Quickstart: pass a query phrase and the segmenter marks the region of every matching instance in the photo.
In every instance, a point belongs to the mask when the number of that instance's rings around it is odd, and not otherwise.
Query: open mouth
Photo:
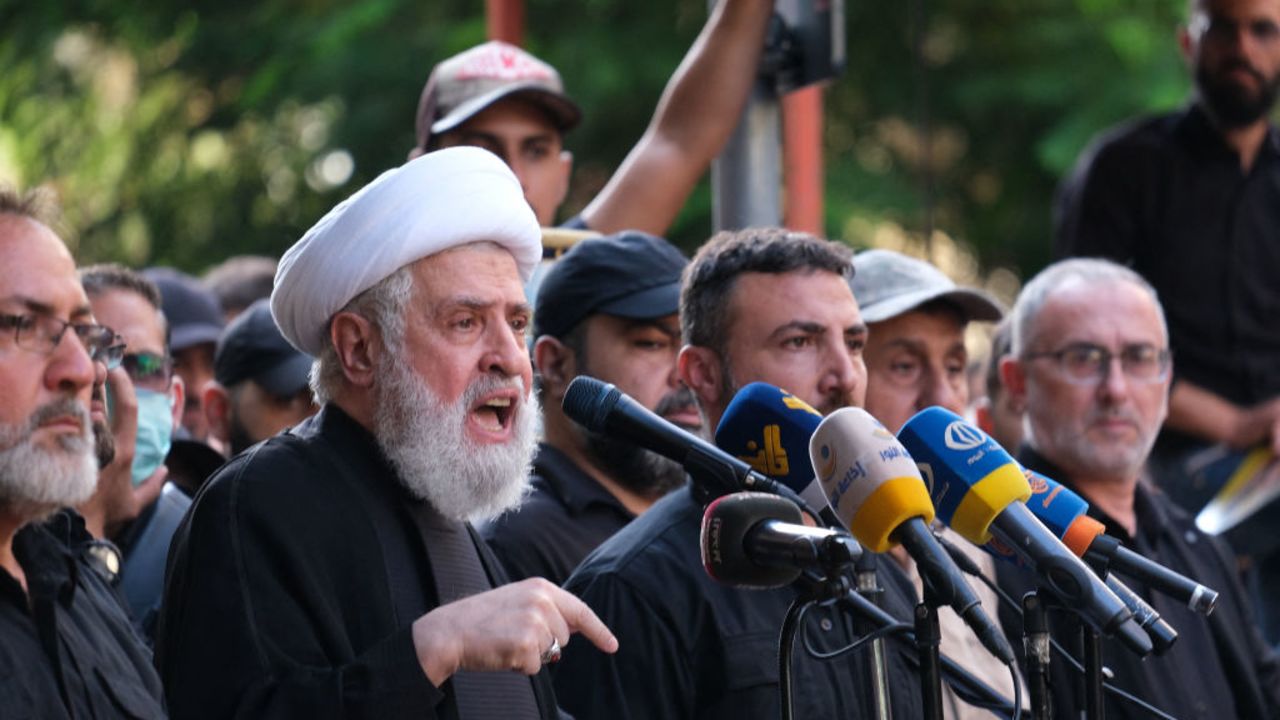
[[[513,399],[507,396],[500,396],[487,399],[478,405],[472,412],[473,417],[482,429],[492,432],[501,432],[510,426],[515,409]]]

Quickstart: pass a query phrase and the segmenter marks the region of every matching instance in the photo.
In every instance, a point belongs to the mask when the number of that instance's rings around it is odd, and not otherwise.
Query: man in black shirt
[[[534,463],[531,495],[519,506],[480,530],[513,579],[540,576],[560,585],[589,552],[686,478],[680,464],[629,443],[584,430],[566,417],[561,407],[568,384],[579,375],[592,376],[616,386],[654,412],[687,429],[696,430],[701,424],[690,394],[675,374],[679,340],[678,308],[681,273],[687,262],[677,249],[662,239],[635,231],[581,241],[554,264],[542,283],[535,305],[533,357],[543,406],[544,438]]]
[[[499,513],[517,503],[527,484],[536,410],[524,333],[530,312],[521,285],[541,256],[539,229],[512,172],[491,154],[472,147],[434,152],[383,174],[325,216],[282,257],[271,312],[288,342],[316,358],[313,387],[323,408],[314,418],[237,456],[202,489],[174,539],[157,644],[157,660],[174,717],[553,718],[558,715],[543,664],[556,661],[571,632],[583,632],[608,653],[617,642],[585,604],[539,578],[510,584],[467,520]]]
[[[1177,358],[1166,429],[1156,449],[1156,458],[1172,460],[1205,443],[1226,443],[1238,449],[1264,443],[1280,450],[1280,274],[1280,131],[1267,120],[1280,86],[1280,0],[1192,0],[1189,22],[1179,41],[1193,73],[1197,92],[1192,104],[1182,111],[1133,123],[1107,133],[1082,156],[1076,169],[1062,189],[1056,211],[1055,256],[1107,257],[1132,267],[1156,288],[1167,313],[1171,345]],[[1172,484],[1169,491],[1194,510],[1208,498]]]
[[[590,555],[565,585],[585,600],[618,634],[621,651],[609,657],[578,641],[569,646],[554,681],[563,707],[581,717],[650,718],[778,718],[778,640],[783,618],[796,593],[794,589],[750,590],[719,585],[703,570],[699,549],[700,523],[709,494],[694,485],[669,494]],[[695,394],[707,428],[715,428],[737,388],[756,380],[780,386],[824,413],[863,402],[866,374],[861,353],[867,332],[846,278],[851,270],[851,254],[846,246],[781,229],[755,229],[717,235],[701,248],[685,274],[681,302],[681,323],[685,344],[679,358],[679,375]],[[797,717],[868,717],[873,713],[867,649],[824,662],[809,655],[797,639],[794,704]],[[896,639],[888,642],[888,673],[893,717],[920,718],[919,678]],[[827,652],[855,640],[854,620],[837,608],[823,607],[810,611],[800,633],[809,644]],[[909,617],[914,594],[907,578],[888,561],[878,561],[885,609],[899,617]]]
[[[1117,642],[1103,639],[1103,663],[1115,673],[1108,682],[1175,716],[1188,719],[1277,717],[1280,712],[1280,668],[1259,634],[1235,573],[1229,550],[1222,542],[1198,531],[1188,516],[1142,478],[1144,464],[1166,411],[1171,369],[1164,317],[1153,288],[1133,271],[1103,259],[1073,259],[1053,264],[1026,285],[1012,312],[1012,348],[1000,367],[1008,391],[1025,409],[1024,462],[1078,492],[1090,505],[1090,513],[1134,551],[1221,592],[1216,610],[1207,619],[1127,575],[1120,579],[1145,598],[1180,635],[1167,653],[1142,661]],[[1053,699],[1057,717],[1078,717],[1083,703],[1083,677],[1055,656],[1053,663]],[[998,570],[1003,587],[1016,597],[1033,588],[1033,579],[1023,569],[1002,563]],[[1108,694],[1105,711],[1108,718],[1149,717],[1142,709]],[[1073,648],[1075,619],[1064,612],[1054,627],[1060,641]],[[1011,635],[1021,631],[1020,623],[1006,617]]]
[[[90,416],[90,388],[105,372],[105,364],[96,362],[114,342],[115,332],[96,323],[66,246],[39,218],[37,201],[0,190],[0,581],[0,713],[7,717],[71,718],[162,717],[164,712],[159,683],[146,650],[135,633],[121,602],[89,559],[92,540],[80,516],[67,509],[42,522],[60,508],[85,502],[94,492],[98,472]]]

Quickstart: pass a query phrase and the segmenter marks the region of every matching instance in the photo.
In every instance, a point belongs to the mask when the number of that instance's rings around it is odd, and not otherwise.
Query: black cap
[[[577,243],[553,265],[539,287],[534,316],[535,337],[546,335],[561,337],[569,332],[589,315],[599,313],[633,319],[653,319],[676,313],[679,307],[681,274],[688,261],[673,245],[663,239],[637,231],[630,230],[597,238],[588,238]]]
[[[224,324],[224,317],[214,296],[195,278],[172,268],[154,266],[143,271],[144,275],[157,285],[162,295],[162,309],[171,329],[170,346],[174,352],[204,343],[216,343],[221,334]]]
[[[251,379],[272,395],[292,396],[307,386],[312,358],[291,346],[278,328],[271,313],[269,299],[263,299],[254,303],[228,326],[217,346],[214,362],[214,378],[226,388],[246,380]]]

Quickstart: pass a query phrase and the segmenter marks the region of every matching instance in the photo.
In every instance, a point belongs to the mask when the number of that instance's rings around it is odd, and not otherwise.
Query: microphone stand
[[[1026,681],[1029,689],[1031,716],[1033,720],[1052,720],[1051,692],[1048,681],[1051,647],[1047,613],[1043,601],[1035,591],[1025,594],[1022,601],[1023,611],[1023,631],[1024,653],[1026,664]]]
[[[779,643],[779,684],[781,715],[783,720],[793,720],[792,704],[793,686],[792,660],[795,638],[799,630],[802,612],[808,605],[845,597],[852,591],[846,574],[832,567],[825,577],[806,572],[791,586],[797,590],[797,595],[787,610],[781,629]]]
[[[1079,629],[1078,633],[1084,669],[1085,720],[1104,720],[1105,709],[1103,699],[1104,683],[1100,633],[1081,617],[1075,616],[1075,609],[1067,606],[1049,589],[1041,588],[1034,593],[1041,599],[1053,598],[1057,607],[1070,611]],[[1024,640],[1034,629],[1033,623],[1029,630],[1027,618],[1024,614]],[[1028,652],[1028,664],[1031,656]]]
[[[890,720],[892,714],[888,681],[887,664],[884,638],[878,637],[872,641],[871,683],[876,720]],[[865,551],[855,563],[856,592],[879,609],[879,597],[882,592],[877,581],[874,555]],[[864,619],[859,630],[864,634],[876,631],[876,626]]]
[[[937,613],[939,605],[937,597],[930,584],[924,581],[923,602],[916,605],[914,617],[915,623],[915,641],[919,657],[923,715],[926,720],[942,720],[942,700],[940,654],[941,630]]]

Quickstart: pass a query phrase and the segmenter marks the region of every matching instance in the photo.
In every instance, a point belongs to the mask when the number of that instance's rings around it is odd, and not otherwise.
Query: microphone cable
[[[842,600],[838,598],[821,602],[796,598],[789,607],[782,626],[779,650],[779,671],[782,719],[790,720],[794,717],[791,702],[793,687],[792,655],[796,633],[800,634],[803,647],[809,656],[822,661],[832,660],[858,650],[877,639],[900,634],[913,643],[915,636],[913,625],[903,622],[896,622],[882,626],[844,646],[830,651],[824,651],[814,647],[807,635],[799,632],[808,611],[814,605],[836,604]],[[1022,720],[1022,692],[1014,663],[1007,665],[1014,689],[1012,705],[996,691],[948,659],[944,658],[946,684],[967,704],[993,712],[1003,711],[1005,717]]]
[[[1179,720],[1178,718],[1167,713],[1136,696],[1104,680],[1103,687],[1106,692],[1162,720]],[[985,585],[996,593],[1001,603],[1012,609],[1019,618],[1023,617],[1021,605],[992,580],[976,570],[976,566],[971,566],[957,559],[957,564],[969,574],[975,576]],[[1050,636],[1050,645],[1057,655],[1083,677],[1086,672],[1083,664],[1078,660],[1054,638]],[[964,554],[948,540],[939,536],[939,543],[955,558]]]

